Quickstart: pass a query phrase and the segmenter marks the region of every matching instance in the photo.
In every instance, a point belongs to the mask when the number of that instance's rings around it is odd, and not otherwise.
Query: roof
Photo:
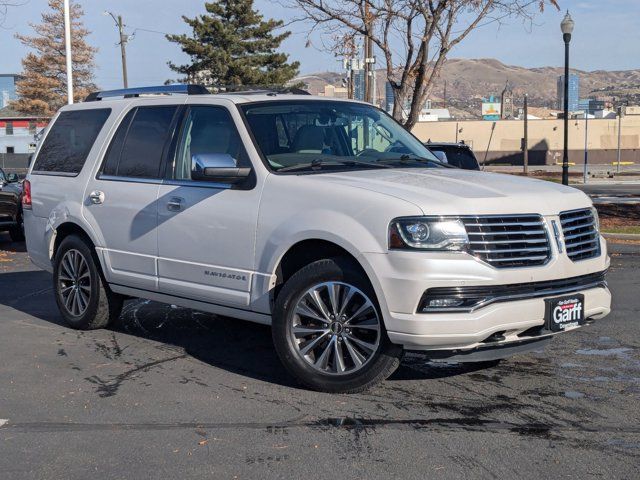
[[[347,102],[351,103],[372,106],[369,104],[361,101],[329,97],[325,97],[306,95],[282,94],[273,93],[265,94],[246,94],[238,93],[236,94],[219,94],[197,95],[190,96],[184,95],[146,95],[130,98],[107,98],[103,100],[88,102],[82,102],[64,106],[61,110],[65,111],[78,109],[95,108],[104,108],[112,105],[114,107],[123,105],[125,102],[134,103],[143,101],[147,104],[156,100],[159,104],[166,104],[173,100],[177,103],[186,101],[187,97],[199,100],[209,99],[214,100],[225,100],[238,105],[243,104],[257,102],[294,101],[311,102]]]
[[[27,114],[14,110],[7,106],[1,109],[0,110],[0,119],[6,120],[17,119],[47,119],[51,117],[43,115],[37,115]]]

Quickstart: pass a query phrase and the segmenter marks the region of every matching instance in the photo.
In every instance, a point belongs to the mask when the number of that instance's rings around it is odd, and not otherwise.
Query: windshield
[[[435,156],[418,140],[388,115],[375,107],[350,102],[297,100],[291,101],[262,102],[240,106],[259,148],[273,170],[282,172],[293,171],[320,171],[374,168],[433,168],[442,166]]]

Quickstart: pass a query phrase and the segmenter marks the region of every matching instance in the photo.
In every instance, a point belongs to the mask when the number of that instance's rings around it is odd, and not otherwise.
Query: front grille
[[[467,286],[429,288],[423,295],[419,304],[418,312],[443,312],[447,311],[470,312],[478,308],[499,302],[514,301],[523,299],[547,297],[555,295],[568,294],[593,288],[606,287],[606,270],[580,276],[560,279],[504,285]],[[431,307],[431,302],[436,299],[456,299],[460,302],[452,303],[453,307]]]
[[[596,220],[591,209],[581,209],[579,210],[568,211],[560,213],[560,218],[563,231],[565,246],[568,256],[571,260],[576,261],[587,259],[599,256],[600,252],[600,246],[599,235],[596,224]]]
[[[525,214],[521,215],[462,217],[468,235],[471,253],[477,257],[497,268],[533,266],[545,264],[549,260],[551,254],[548,236],[543,219],[540,215],[532,214]]]

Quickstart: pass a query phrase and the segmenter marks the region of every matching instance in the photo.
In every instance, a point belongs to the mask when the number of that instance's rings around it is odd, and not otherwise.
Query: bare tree
[[[319,30],[341,40],[337,43],[323,46],[337,53],[345,43],[345,37],[368,36],[383,56],[387,79],[391,85],[394,95],[393,116],[408,128],[412,128],[418,120],[419,114],[430,94],[450,51],[478,27],[490,22],[497,22],[510,17],[530,21],[537,10],[543,10],[546,4],[559,8],[556,0],[280,0],[302,12],[297,21],[311,22],[312,26],[308,36]],[[405,106],[408,102],[408,113]]]

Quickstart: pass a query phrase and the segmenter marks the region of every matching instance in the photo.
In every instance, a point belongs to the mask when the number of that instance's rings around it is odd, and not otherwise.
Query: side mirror
[[[237,162],[231,155],[224,153],[210,153],[208,154],[197,154],[192,156],[192,169],[191,174],[192,180],[205,181],[218,183],[235,184],[244,180],[251,174],[251,168],[245,167],[238,167]]]
[[[432,151],[433,155],[441,162],[447,164],[448,164],[448,160],[445,152],[439,151]]]
[[[13,173],[9,173],[8,175],[7,173],[7,181],[10,183],[15,183],[19,181],[19,178],[17,174]]]

